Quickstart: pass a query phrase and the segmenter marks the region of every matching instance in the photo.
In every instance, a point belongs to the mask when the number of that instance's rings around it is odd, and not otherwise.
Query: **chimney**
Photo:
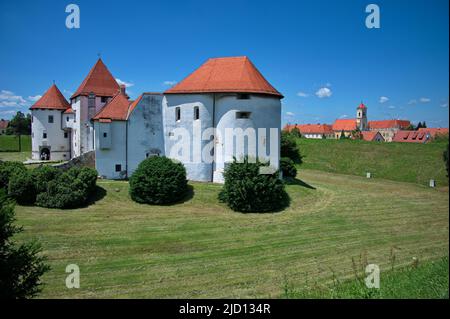
[[[121,84],[120,87],[120,93],[126,96],[126,86],[123,84]]]

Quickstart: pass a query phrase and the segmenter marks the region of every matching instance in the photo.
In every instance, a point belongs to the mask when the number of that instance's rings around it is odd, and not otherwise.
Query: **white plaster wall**
[[[31,112],[32,118],[32,159],[40,160],[40,151],[42,147],[46,147],[50,149],[50,160],[66,160],[70,159],[70,133],[65,139],[64,135],[64,131],[62,128],[62,111],[58,110],[36,109]],[[48,123],[48,116],[53,114],[53,123]],[[43,139],[43,132],[47,133],[47,138]]]
[[[149,155],[157,155],[161,156],[165,155],[164,136],[162,113],[162,102],[163,96],[160,94],[144,94],[142,98],[129,116],[127,124],[128,126],[128,143],[127,148],[128,158],[127,156],[128,163],[127,167],[128,177],[132,174],[142,160],[143,161]]]
[[[109,129],[108,129],[111,139],[111,147],[107,149],[96,148],[95,153],[96,159],[95,161],[97,170],[99,175],[109,179],[120,179],[126,177],[126,121],[114,121],[109,124]],[[100,145],[99,137],[103,135],[102,127],[104,128],[108,127],[97,121],[96,120],[94,124],[95,132],[95,144]],[[115,169],[116,164],[121,164],[121,172],[116,172]]]

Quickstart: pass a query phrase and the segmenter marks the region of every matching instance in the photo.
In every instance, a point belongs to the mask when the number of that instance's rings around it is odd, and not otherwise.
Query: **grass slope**
[[[291,298],[311,298],[316,299],[321,298],[325,299],[336,298],[375,298],[396,299],[407,298],[428,299],[449,298],[449,267],[448,256],[436,261],[429,261],[421,264],[416,268],[411,265],[401,269],[392,271],[381,273],[380,278],[380,289],[368,289],[361,278],[357,279],[349,280],[342,282],[337,281],[332,285],[328,287],[318,286],[309,287],[299,290],[286,288],[284,297]]]
[[[365,176],[366,172],[371,172],[375,178],[381,178],[399,181],[418,183],[424,185],[428,185],[430,179],[435,179],[438,185],[449,185],[443,158],[443,154],[448,142],[444,141],[426,144],[406,143],[383,143],[347,140],[316,140],[303,138],[298,140],[304,163],[300,168],[305,169],[315,169],[330,172]]]
[[[26,160],[31,158],[31,152],[29,151],[27,152],[0,152],[0,160],[5,161],[19,161],[21,162],[26,161]]]
[[[17,136],[13,135],[0,135],[0,152],[11,152],[18,151],[19,149],[19,139]],[[31,136],[29,135],[23,135],[19,138],[21,138],[21,144],[22,150],[23,152],[27,151],[31,152]]]
[[[113,181],[100,181],[97,202],[87,207],[75,210],[52,210],[36,207],[16,206],[17,222],[25,227],[25,232],[18,236],[18,240],[35,238],[41,242],[52,269],[43,278],[45,285],[41,298],[128,297],[138,298],[233,297],[282,297],[285,285],[301,287],[310,279],[322,284],[332,283],[333,276],[349,279],[352,275],[352,259],[365,252],[368,262],[380,265],[382,271],[390,268],[393,251],[397,267],[410,264],[412,257],[418,257],[420,262],[448,255],[449,237],[448,190],[432,189],[415,184],[373,179],[308,170],[300,173],[301,180],[287,187],[291,200],[291,206],[283,212],[271,214],[242,214],[233,212],[216,200],[221,186],[209,183],[192,183],[194,196],[172,206],[151,206],[136,204],[129,199],[127,182]],[[67,289],[65,285],[65,267],[72,263],[78,264],[81,272],[81,289]]]

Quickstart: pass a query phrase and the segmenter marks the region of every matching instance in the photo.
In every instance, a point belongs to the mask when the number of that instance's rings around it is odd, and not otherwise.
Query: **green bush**
[[[167,204],[175,202],[179,200],[186,194],[187,188],[186,171],[184,167],[181,163],[176,163],[166,157],[161,157],[156,156],[148,158],[141,162],[130,178],[130,195],[133,200],[140,203],[157,204]]]
[[[260,174],[259,168],[264,165],[260,163],[250,163],[247,158],[242,162],[237,162],[236,160],[227,167],[224,172],[225,183],[219,195],[219,199],[227,204],[232,210],[243,212],[266,212],[278,210],[286,206],[288,200],[288,196],[285,190],[283,181],[279,177],[278,171],[273,174]]]
[[[11,176],[9,180],[8,189],[8,195],[16,200],[17,203],[22,204],[34,204],[36,197],[36,191],[35,182],[31,172],[27,170],[16,170]]]
[[[52,166],[44,165],[43,165],[33,169],[32,174],[35,181],[35,184],[36,192],[39,193],[45,192],[47,189],[47,184],[51,181],[55,179],[61,174],[62,174],[62,170],[59,169]]]
[[[294,162],[290,158],[282,157],[280,160],[280,165],[283,175],[283,177],[296,177],[297,173],[297,170]]]
[[[19,162],[8,161],[4,162],[0,162],[0,188],[5,188],[5,190],[8,186],[9,180],[13,173],[17,172],[18,171],[25,171],[27,170],[23,163]]]
[[[36,203],[39,206],[51,208],[74,208],[82,206],[86,204],[90,196],[95,190],[95,186],[97,175],[96,170],[89,168],[80,168],[74,167],[65,172],[60,174],[56,173],[55,178],[47,182],[45,191],[37,194]],[[47,172],[47,176],[52,174],[51,172]]]
[[[300,164],[302,163],[302,156],[301,156],[299,147],[297,144],[297,138],[293,135],[287,132],[282,131],[281,136],[281,143],[280,147],[281,157],[287,157],[293,160],[295,163]]]

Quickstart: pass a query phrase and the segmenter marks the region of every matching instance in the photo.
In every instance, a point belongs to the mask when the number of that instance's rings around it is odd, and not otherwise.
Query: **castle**
[[[68,160],[89,152],[95,152],[95,166],[101,176],[112,179],[120,179],[129,177],[141,161],[150,156],[167,156],[180,160],[186,167],[188,180],[223,182],[222,174],[227,163],[242,156],[257,157],[270,160],[270,165],[277,170],[279,166],[279,136],[281,128],[281,100],[283,96],[268,82],[247,57],[211,58],[179,83],[162,93],[145,92],[132,102],[127,95],[125,86],[120,86],[102,61],[98,60],[68,102],[54,83],[31,108],[32,120],[32,159],[37,160]],[[242,139],[243,148],[229,148],[224,144],[229,128],[245,133]],[[251,145],[249,136],[257,129],[257,145]],[[179,137],[184,134],[185,139],[181,146]],[[181,156],[173,150],[183,149]]]

